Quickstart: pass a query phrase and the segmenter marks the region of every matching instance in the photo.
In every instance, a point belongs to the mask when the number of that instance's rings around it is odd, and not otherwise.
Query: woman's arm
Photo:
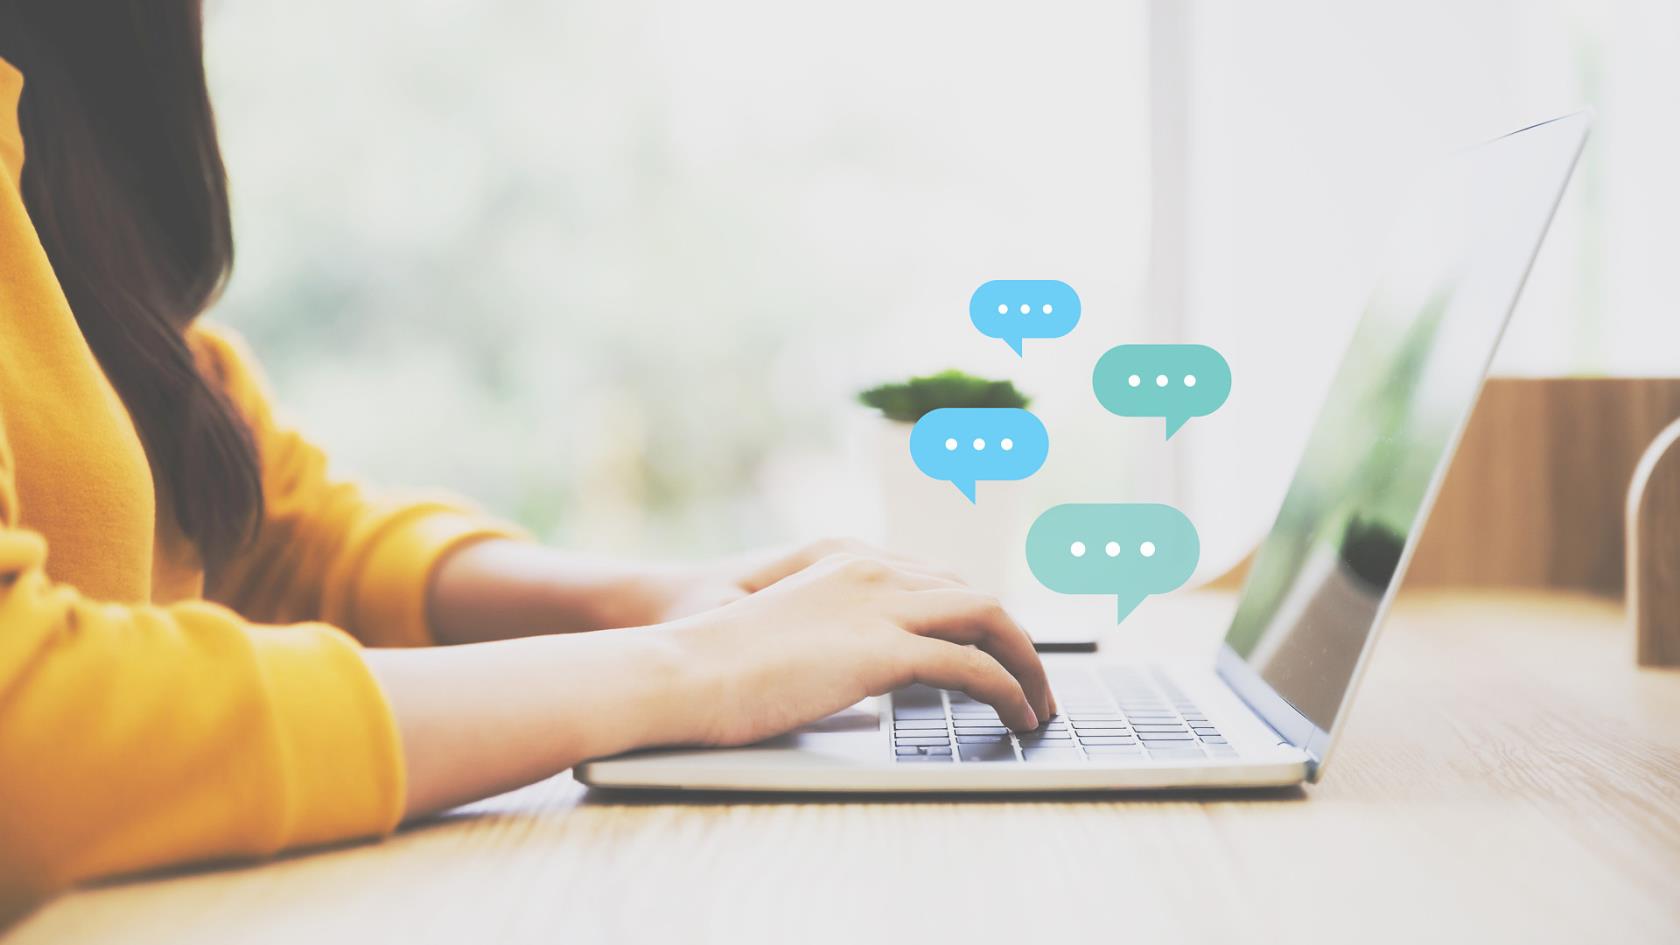
[[[472,643],[526,636],[650,625],[689,616],[734,602],[832,555],[846,554],[877,559],[894,566],[952,580],[955,576],[857,541],[832,538],[796,547],[743,554],[703,565],[647,564],[565,552],[520,541],[488,540],[469,544],[443,558],[432,575],[427,606],[432,638],[441,643]]]
[[[583,761],[636,748],[677,744],[739,745],[749,743],[804,725],[865,698],[918,682],[961,690],[995,706],[1004,722],[1019,730],[1032,729],[1055,711],[1041,664],[1027,636],[994,600],[945,577],[850,554],[838,554],[725,606],[670,622],[604,634],[574,634],[416,650],[368,650],[363,656],[384,688],[397,721],[407,765],[407,817],[419,816],[547,777]]]
[[[686,597],[701,593],[699,570],[673,565],[650,565],[566,552],[521,541],[489,540],[469,544],[440,561],[432,577],[427,609],[433,639],[442,644],[473,643],[544,634],[558,634],[651,624],[667,619]],[[734,598],[719,592],[712,607]]]

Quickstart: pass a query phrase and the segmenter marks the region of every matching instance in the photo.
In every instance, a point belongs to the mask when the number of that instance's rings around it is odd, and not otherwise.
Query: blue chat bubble
[[[976,501],[976,482],[983,480],[1020,480],[1030,476],[1042,467],[1048,452],[1048,432],[1040,420],[1028,410],[1014,408],[942,408],[928,412],[913,427],[910,437],[910,452],[915,465],[928,477],[953,483],[971,502]]]
[[[972,323],[984,335],[1005,341],[1019,356],[1023,354],[1023,339],[1031,338],[1046,339],[1063,337],[1077,325],[1081,312],[1080,298],[1068,284],[1055,280],[992,280],[981,285],[970,299],[970,315]]]
[[[1100,404],[1113,414],[1129,417],[1162,417],[1166,423],[1166,437],[1170,439],[1190,418],[1210,415],[1227,401],[1233,379],[1227,361],[1213,348],[1195,344],[1126,344],[1111,349],[1098,360],[1093,372],[1093,390]]]
[[[1174,507],[1158,504],[1104,504],[1061,504],[1043,512],[1029,529],[1025,549],[1031,573],[1047,588],[1062,594],[1113,595],[1117,600],[1117,621],[1123,621],[1146,597],[1178,589],[1192,576],[1199,560],[1199,535],[1190,520]]]

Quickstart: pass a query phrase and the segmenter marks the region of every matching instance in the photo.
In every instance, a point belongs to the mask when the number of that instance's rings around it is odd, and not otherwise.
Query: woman
[[[1011,727],[1029,730],[1052,709],[1042,669],[1026,637],[992,600],[931,569],[850,544],[828,543],[703,567],[640,567],[590,560],[544,549],[442,502],[380,503],[327,475],[321,453],[274,419],[248,357],[232,337],[197,321],[228,277],[232,250],[226,190],[203,71],[200,0],[0,0],[0,916],[80,878],[383,834],[407,820],[557,773],[582,760],[649,745],[751,743],[913,681],[964,690],[994,705]]]

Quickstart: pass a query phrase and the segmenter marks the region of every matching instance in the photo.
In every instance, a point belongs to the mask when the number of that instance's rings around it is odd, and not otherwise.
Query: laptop
[[[1194,665],[1127,665],[1095,653],[1058,657],[1046,663],[1062,714],[1030,733],[1009,733],[990,707],[957,692],[914,686],[858,705],[785,736],[744,748],[655,750],[590,762],[575,771],[578,781],[600,787],[729,791],[928,792],[1044,792],[1288,785],[1321,778],[1386,614],[1509,317],[1588,134],[1591,114],[1583,112],[1529,127],[1453,156],[1425,179],[1401,217],[1380,279],[1341,362],[1274,523],[1257,553],[1221,647],[1212,661]]]

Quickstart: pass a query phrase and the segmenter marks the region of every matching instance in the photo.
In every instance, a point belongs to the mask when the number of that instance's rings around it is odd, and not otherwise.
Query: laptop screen
[[[1420,184],[1393,233],[1380,280],[1338,368],[1274,526],[1257,553],[1225,643],[1280,696],[1319,728],[1328,731],[1339,714],[1390,588],[1399,581],[1407,549],[1420,530],[1438,476],[1444,468],[1584,138],[1587,116],[1578,115],[1526,129],[1458,155]]]

